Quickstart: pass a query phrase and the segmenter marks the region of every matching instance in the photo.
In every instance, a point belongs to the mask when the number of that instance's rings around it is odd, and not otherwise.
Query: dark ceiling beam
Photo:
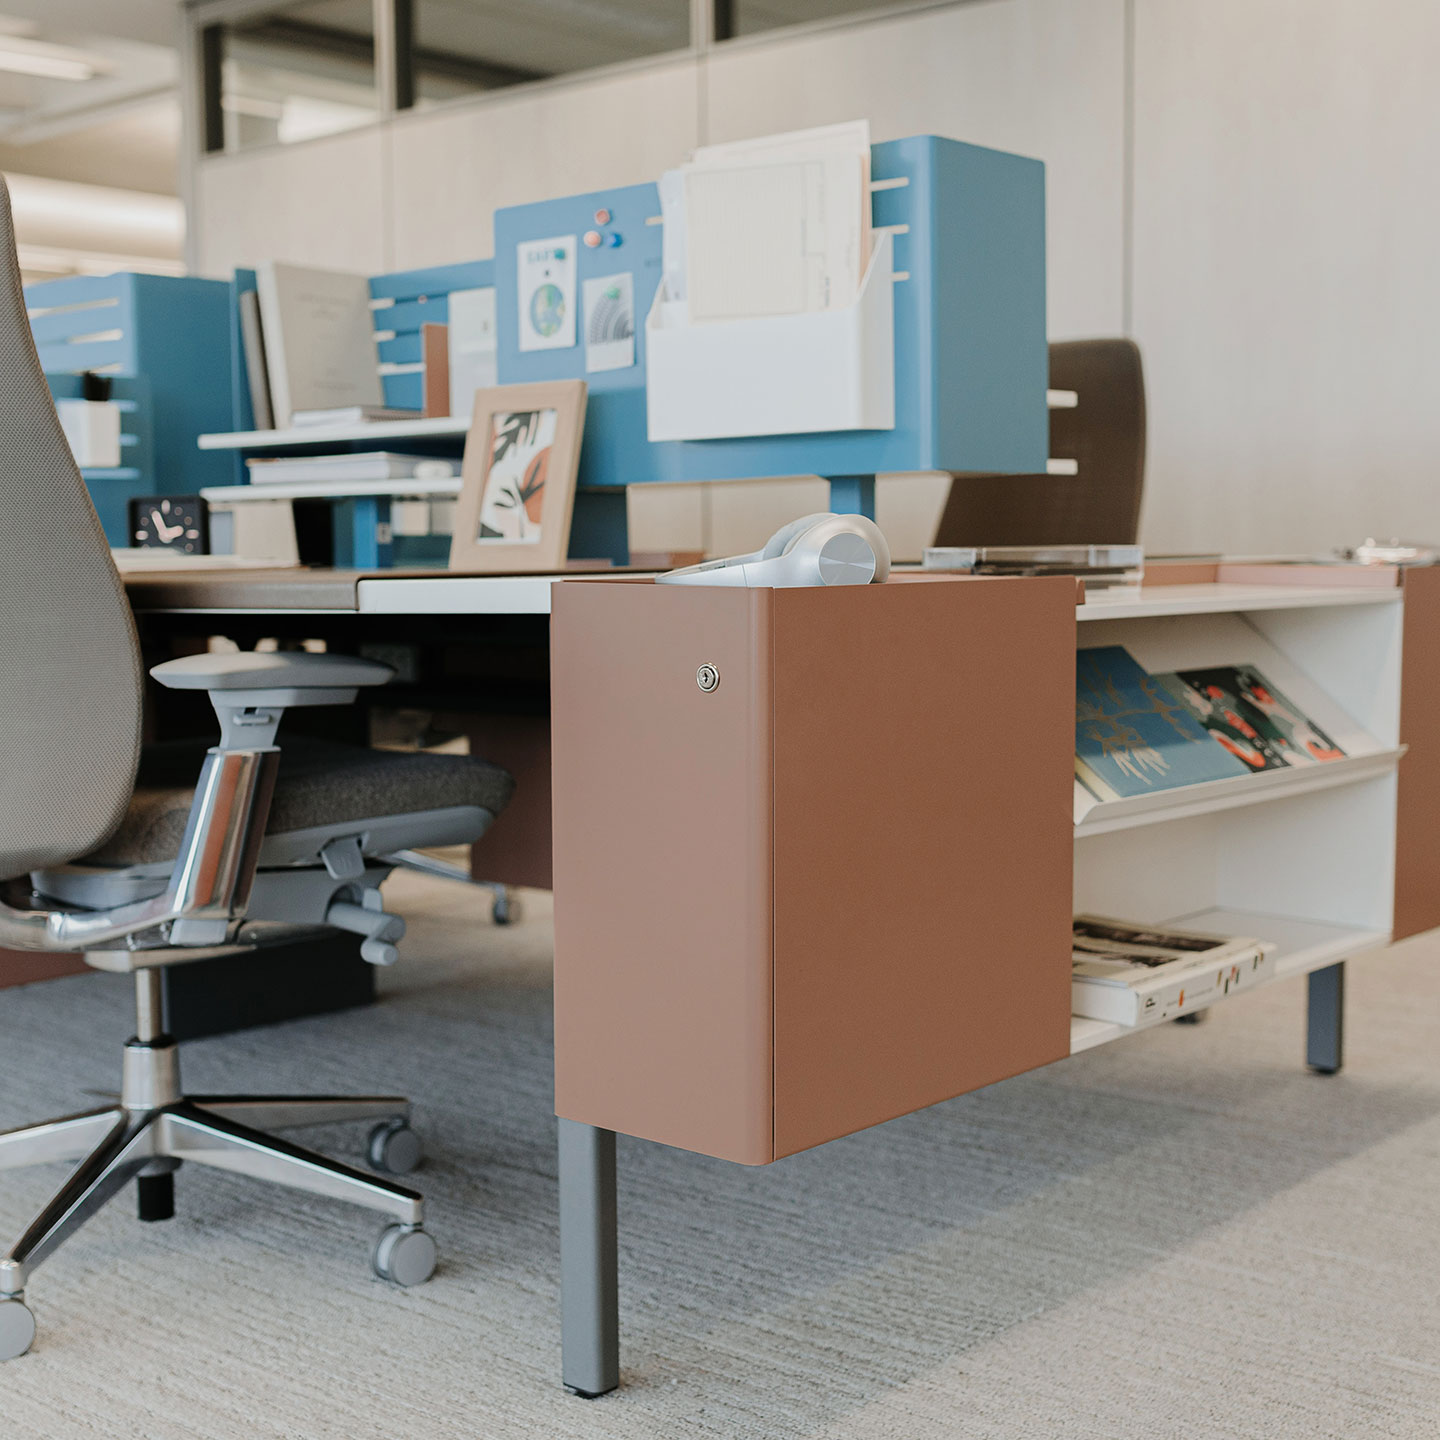
[[[235,27],[248,40],[373,63],[375,47],[373,35],[279,17],[267,17],[259,21]],[[410,51],[413,71],[468,84],[479,89],[491,89],[546,78],[549,72],[533,70],[444,51],[412,45]]]

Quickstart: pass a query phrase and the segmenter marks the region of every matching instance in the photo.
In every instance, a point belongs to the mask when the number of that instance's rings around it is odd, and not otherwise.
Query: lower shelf
[[[1252,912],[1224,909],[1211,909],[1168,918],[1164,923],[1217,933],[1254,936],[1277,944],[1276,980],[1310,972],[1389,943],[1389,932],[1354,928]],[[1071,1017],[1071,1055],[1153,1027],[1131,1027],[1083,1017]]]

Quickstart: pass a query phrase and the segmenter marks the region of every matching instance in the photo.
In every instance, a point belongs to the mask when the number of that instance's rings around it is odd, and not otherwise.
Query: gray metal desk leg
[[[560,1118],[558,1124],[562,1306],[562,1379],[567,1390],[590,1399],[617,1388],[619,1381],[618,1271],[616,1200],[616,1138],[614,1132]]]
[[[1326,968],[1311,972],[1308,978],[1307,1044],[1306,1055],[1307,1064],[1318,1072],[1328,1074],[1339,1072],[1343,1064],[1344,1005],[1345,997],[1345,962],[1340,962]]]

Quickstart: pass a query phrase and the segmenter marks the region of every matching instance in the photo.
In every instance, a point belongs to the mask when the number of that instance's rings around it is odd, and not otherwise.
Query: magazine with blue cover
[[[1225,748],[1202,726],[1189,704],[1171,688],[1144,670],[1122,646],[1109,646],[1077,651],[1076,738],[1076,775],[1099,800],[1113,800],[1250,773],[1250,768]]]

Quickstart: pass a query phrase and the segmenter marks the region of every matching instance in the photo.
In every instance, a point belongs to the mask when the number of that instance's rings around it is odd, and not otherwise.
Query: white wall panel
[[[1355,540],[1369,533],[1440,536],[1440,407],[1436,403],[1435,337],[1440,333],[1440,187],[1435,182],[1440,130],[1434,59],[1440,52],[1440,7],[1431,0],[1206,0],[1136,0],[1134,329],[1145,356],[1150,404],[1149,479],[1144,534],[1154,548],[1303,551]]]
[[[193,223],[197,226],[199,269],[204,275],[228,277],[233,268],[272,259],[372,274],[389,268],[386,230],[389,214],[382,167],[382,132],[377,126],[305,144],[210,158],[198,165]]]
[[[929,132],[1034,156],[1047,163],[1049,333],[1053,339],[1118,334],[1122,323],[1124,64],[1124,0],[986,0],[768,42],[719,47],[707,62],[707,139],[716,142],[865,117],[877,141]]]
[[[498,96],[482,104],[406,117],[388,128],[394,176],[394,202],[391,215],[396,269],[488,257],[493,251],[491,215],[496,208],[608,187],[646,182],[684,158],[697,142],[697,72],[690,59],[672,65],[637,67],[609,77]]]

